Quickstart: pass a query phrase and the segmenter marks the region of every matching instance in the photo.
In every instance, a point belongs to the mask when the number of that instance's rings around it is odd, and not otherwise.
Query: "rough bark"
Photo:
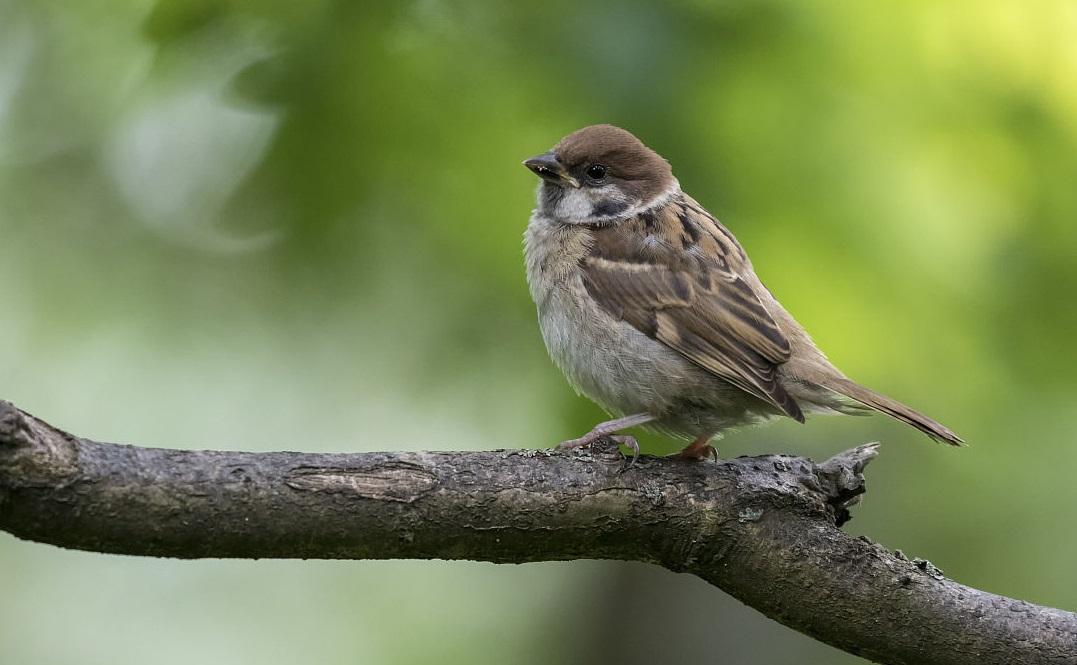
[[[1077,664],[1077,615],[983,592],[948,580],[927,561],[909,560],[863,538],[852,538],[839,529],[864,489],[863,468],[878,453],[876,444],[864,445],[819,464],[800,457],[768,456],[727,460],[717,465],[643,456],[630,468],[610,445],[571,455],[549,450],[335,454],[184,451],[99,443],[69,435],[0,401],[0,528],[23,539],[90,551],[164,557],[412,559],[466,559],[505,563],[591,558],[645,561],[699,576],[770,617],[831,645],[885,664]]]

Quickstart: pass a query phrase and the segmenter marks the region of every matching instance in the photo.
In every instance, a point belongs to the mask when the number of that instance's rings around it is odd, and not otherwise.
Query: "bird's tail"
[[[964,440],[942,424],[897,401],[873,391],[846,378],[836,377],[827,381],[825,386],[870,408],[890,416],[919,430],[934,440],[944,442],[958,447]]]

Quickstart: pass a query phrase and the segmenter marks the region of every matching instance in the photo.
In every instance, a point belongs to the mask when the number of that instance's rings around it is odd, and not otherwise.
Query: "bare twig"
[[[983,592],[952,582],[926,561],[908,559],[838,529],[864,489],[863,468],[878,453],[876,444],[863,445],[819,464],[799,457],[769,456],[729,460],[717,465],[645,456],[627,470],[615,448],[601,446],[573,455],[547,450],[467,452],[325,454],[182,451],[97,443],[70,435],[0,401],[0,528],[22,538],[73,549],[163,557],[414,559],[466,559],[511,563],[586,558],[646,561],[699,576],[770,617],[825,642],[885,664],[1077,664],[1077,615]]]

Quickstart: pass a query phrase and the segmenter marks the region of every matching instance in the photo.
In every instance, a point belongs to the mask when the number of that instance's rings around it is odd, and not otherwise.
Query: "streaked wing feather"
[[[799,407],[777,381],[775,368],[789,359],[791,351],[788,340],[747,281],[733,268],[737,263],[723,255],[706,262],[700,261],[698,251],[690,256],[686,247],[662,239],[661,233],[671,234],[670,225],[693,223],[685,217],[695,212],[686,207],[671,216],[649,220],[639,228],[642,234],[657,234],[658,239],[636,247],[624,242],[624,229],[619,237],[604,243],[600,233],[590,256],[583,263],[584,281],[589,293],[608,311],[629,323],[642,332],[674,349],[699,366],[745,391],[776,406],[791,417],[803,421],[803,415]]]

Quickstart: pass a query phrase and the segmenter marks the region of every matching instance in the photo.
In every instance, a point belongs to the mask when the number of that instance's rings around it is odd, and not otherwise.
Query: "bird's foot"
[[[640,454],[640,447],[635,437],[630,435],[613,435],[608,437],[619,444],[629,448],[632,452],[632,456],[626,467],[631,468],[636,462]]]
[[[710,437],[704,438],[700,437],[695,440],[675,455],[680,458],[698,461],[713,459],[716,464],[719,460],[717,449],[708,442]]]
[[[570,450],[585,446],[589,446],[598,441],[604,439],[608,439],[620,445],[624,445],[631,450],[633,454],[628,466],[634,465],[640,453],[640,448],[637,440],[632,435],[619,435],[611,434],[598,430],[594,430],[581,437],[564,441],[557,445],[559,449]]]

